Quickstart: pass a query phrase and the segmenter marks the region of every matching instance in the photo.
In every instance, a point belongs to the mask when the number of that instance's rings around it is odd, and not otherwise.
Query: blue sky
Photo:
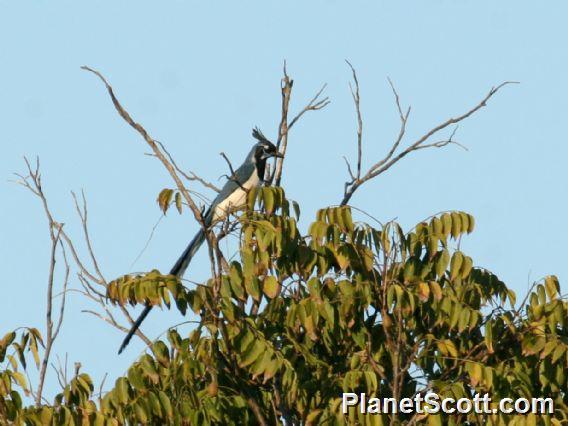
[[[348,86],[350,71],[343,60],[349,59],[359,72],[364,120],[364,167],[385,155],[398,130],[398,118],[386,77],[394,81],[404,105],[412,105],[407,143],[439,122],[476,104],[494,84],[513,79],[522,84],[505,88],[482,111],[461,125],[456,137],[469,151],[454,147],[419,152],[358,191],[351,203],[385,221],[396,217],[406,228],[440,210],[464,210],[476,216],[477,230],[461,244],[477,265],[492,269],[521,296],[530,281],[554,272],[565,282],[568,274],[565,258],[567,174],[565,162],[568,152],[565,130],[568,91],[565,17],[568,5],[560,1],[547,2],[546,8],[529,1],[409,1],[401,2],[328,0],[307,2],[246,1],[242,2],[198,2],[100,1],[94,2],[0,1],[0,200],[0,267],[3,273],[0,313],[1,334],[24,324],[45,329],[45,288],[48,266],[49,244],[46,222],[37,199],[9,180],[24,169],[22,156],[40,156],[45,190],[54,213],[74,239],[80,239],[80,224],[74,212],[70,191],[86,190],[93,240],[104,275],[111,278],[133,271],[168,270],[197,228],[189,216],[172,212],[162,220],[152,241],[138,262],[132,266],[160,215],[154,200],[161,189],[172,184],[158,162],[143,154],[148,151],[139,136],[118,117],[98,79],[80,69],[81,64],[96,68],[110,80],[124,106],[157,139],[164,143],[182,166],[220,184],[227,167],[219,154],[223,150],[236,164],[249,152],[251,128],[256,125],[274,139],[279,121],[281,68],[284,58],[295,83],[291,111],[298,111],[325,82],[332,103],[324,110],[306,115],[292,131],[283,182],[289,196],[302,204],[302,225],[309,223],[318,207],[339,203],[346,175],[342,155],[355,159],[356,121]],[[135,341],[121,357],[115,355],[123,335],[81,310],[93,306],[73,292],[68,299],[66,319],[53,353],[80,362],[97,384],[108,371],[107,387],[139,355],[144,345]],[[175,313],[153,312],[142,328],[153,337],[184,318]],[[197,281],[207,276],[207,263],[196,261],[186,277]],[[47,396],[52,397],[57,390],[54,374],[48,378]]]

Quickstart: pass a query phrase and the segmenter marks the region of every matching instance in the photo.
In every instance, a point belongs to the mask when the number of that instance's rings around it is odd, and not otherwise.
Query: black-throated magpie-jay
[[[234,176],[230,177],[203,216],[205,228],[209,229],[214,224],[226,218],[231,212],[241,209],[246,204],[247,192],[251,189],[260,185],[264,180],[267,159],[274,157],[282,157],[276,146],[267,139],[258,128],[254,128],[252,134],[257,142],[252,148],[242,165],[234,172]],[[170,274],[181,278],[185,272],[193,257],[205,240],[205,230],[201,229],[191,241],[170,271]],[[152,305],[146,305],[144,309],[127,334],[119,350],[119,354],[124,350],[152,308]]]

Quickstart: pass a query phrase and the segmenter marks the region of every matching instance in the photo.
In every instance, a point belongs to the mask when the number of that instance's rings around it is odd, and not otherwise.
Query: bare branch
[[[220,154],[227,163],[228,166],[231,174],[231,177],[229,177],[235,179],[235,172],[233,168],[232,164],[224,152],[221,152]]]
[[[281,118],[276,146],[278,151],[284,156],[286,152],[288,139],[288,116],[289,106],[293,84],[293,80],[288,77],[286,66],[286,62],[284,62],[283,69],[283,73],[284,75],[281,81],[281,95],[282,99],[281,104]],[[273,176],[276,186],[280,186],[284,157],[275,159],[275,168]]]
[[[106,317],[95,311],[89,310],[81,310],[82,313],[86,313],[91,314],[99,318],[108,323],[114,327],[126,333],[130,330],[129,329],[118,324],[112,319],[108,317]],[[148,343],[151,344],[151,341]]]
[[[292,128],[297,121],[303,116],[303,114],[309,111],[316,111],[322,109],[326,106],[331,102],[328,97],[326,97],[320,100],[319,98],[327,86],[326,82],[316,94],[309,102],[290,122],[288,126],[288,132]]]
[[[193,200],[177,173],[176,169],[172,163],[168,161],[165,154],[161,151],[158,144],[148,133],[142,125],[134,121],[127,111],[122,106],[116,97],[112,88],[105,78],[97,71],[86,66],[81,67],[81,68],[94,74],[104,83],[115,108],[121,117],[133,128],[140,134],[156,156],[162,163],[167,170],[185,199],[189,207],[192,211],[196,220],[205,228],[202,216],[199,209]]]
[[[39,158],[36,158],[35,168],[33,168],[27,158],[24,158],[28,172],[27,176],[16,175],[21,178],[19,183],[28,189],[40,199],[46,216],[48,220],[48,228],[51,241],[51,249],[50,253],[47,285],[46,304],[46,332],[45,349],[41,363],[38,381],[38,386],[37,391],[34,396],[36,406],[39,407],[44,400],[43,395],[43,390],[53,344],[59,333],[63,319],[65,309],[66,293],[70,270],[65,251],[61,243],[62,229],[63,225],[55,222],[50,210],[42,187],[40,171],[40,165]],[[58,246],[61,246],[65,268],[63,283],[62,301],[61,302],[57,323],[54,329],[53,306],[53,289],[55,282],[55,278]]]
[[[135,130],[139,133],[155,155],[166,169],[175,183],[178,189],[184,198],[194,217],[205,233],[207,243],[211,248],[212,240],[211,235],[208,231],[203,217],[203,212],[196,204],[178,174],[178,168],[168,160],[168,154],[164,153],[161,149],[162,144],[153,139],[142,125],[134,121],[130,115],[122,106],[116,97],[112,88],[105,78],[97,71],[86,66],[80,67],[96,75],[104,84],[116,110],[123,119]],[[132,325],[134,322],[124,306],[119,307]],[[136,334],[144,340],[147,344],[151,343],[137,328]]]
[[[356,109],[357,119],[357,146],[358,150],[357,159],[357,165],[356,180],[360,179],[361,175],[362,149],[362,134],[363,124],[362,117],[360,109],[360,96],[359,83],[356,72],[354,68],[350,62],[346,60],[346,64],[347,63],[351,69],[354,82],[355,86],[355,91],[350,83],[349,85]]]
[[[275,186],[280,186],[281,182],[284,161],[288,144],[288,134],[290,130],[306,112],[320,110],[326,107],[330,102],[328,97],[321,99],[320,98],[328,84],[324,84],[320,89],[302,110],[288,123],[289,107],[294,80],[287,75],[286,62],[284,62],[283,71],[284,76],[281,81],[281,118],[278,132],[278,136],[276,145],[278,150],[283,156],[275,159],[274,173],[267,175],[266,182],[270,185],[274,180]]]
[[[99,387],[99,394],[98,392],[99,400],[99,404],[102,404],[102,402],[103,388],[108,375],[108,373],[105,373]]]
[[[65,251],[64,247],[61,243],[61,249],[65,267],[65,271],[63,281],[62,299],[61,302],[59,316],[57,324],[53,333],[53,340],[57,339],[62,324],[64,315],[66,298],[67,294],[67,290],[69,279],[70,269],[69,265]]]
[[[41,365],[38,381],[38,386],[36,396],[36,406],[39,407],[41,405],[43,389],[49,360],[51,353],[53,342],[55,337],[53,331],[52,308],[53,296],[52,298],[53,290],[54,278],[56,259],[56,250],[60,240],[60,230],[54,235],[50,225],[50,233],[52,233],[52,241],[50,257],[50,262],[48,278],[47,291],[46,330],[46,337],[45,350]],[[37,189],[41,194],[41,186]]]
[[[352,172],[348,169],[351,180],[345,183],[344,194],[343,199],[340,205],[346,205],[349,201],[355,192],[361,185],[383,173],[411,152],[429,148],[441,148],[451,144],[457,145],[467,150],[463,145],[453,140],[457,127],[454,128],[449,138],[433,142],[427,143],[433,136],[452,125],[456,125],[469,117],[485,106],[489,100],[503,87],[518,82],[507,81],[491,89],[487,94],[480,102],[464,113],[456,117],[448,119],[434,127],[416,140],[406,148],[395,155],[398,148],[405,135],[408,118],[411,110],[410,106],[405,113],[401,105],[399,96],[391,80],[387,79],[393,92],[397,109],[400,119],[401,124],[399,133],[386,156],[371,166],[366,173],[362,176],[358,174],[354,177]],[[355,70],[351,67],[355,84],[356,90],[352,92],[358,113],[358,135],[359,137],[360,125],[358,85]],[[358,145],[358,152],[360,152],[359,143]]]
[[[97,274],[99,278],[102,282],[106,282],[105,278],[101,272],[95,255],[92,246],[88,230],[87,220],[88,212],[86,198],[83,190],[81,191],[82,199],[82,210],[80,207],[76,195],[72,190],[72,197],[73,197],[76,210],[81,220],[84,237],[91,260]]]
[[[83,294],[100,304],[110,317],[113,318],[106,305],[105,295],[94,288],[89,282],[96,283],[106,290],[107,284],[99,268],[90,240],[87,223],[88,212],[85,198],[83,193],[83,207],[81,208],[75,194],[73,194],[76,208],[82,223],[83,231],[88,250],[95,269],[95,273],[91,273],[80,258],[74,244],[63,228],[63,224],[55,220],[48,206],[47,200],[43,192],[39,167],[39,157],[36,161],[35,168],[32,167],[28,159],[24,158],[28,172],[27,176],[16,174],[20,179],[17,183],[28,189],[41,200],[49,225],[50,236],[53,248],[55,239],[61,248],[65,267],[63,285],[63,290],[58,294],[62,295],[60,314],[55,329],[52,318],[46,333],[48,341],[50,332],[52,343],[57,336],[62,324],[68,283],[70,271],[65,248],[62,242],[69,248],[71,255],[80,271],[79,279],[85,290]],[[134,321],[124,306],[120,306],[120,309],[130,324],[134,324]],[[42,369],[44,376],[47,369],[47,364],[51,349],[50,345],[50,351],[46,350],[44,363],[46,367]],[[152,342],[139,330],[137,334],[147,345]],[[36,403],[42,399],[41,391],[36,394]],[[51,300],[55,297],[48,286]],[[51,306],[47,306],[51,317]],[[47,283],[54,281],[52,276]]]
[[[66,352],[65,357],[65,366],[62,365],[60,357],[57,354],[57,360],[58,364],[57,368],[52,362],[51,365],[54,370],[55,371],[58,382],[62,389],[65,389],[68,383],[67,376],[67,367],[68,355]]]
[[[353,182],[356,178],[352,171],[351,166],[348,160],[345,156],[341,157],[343,158],[346,164],[348,171],[349,174]]]
[[[94,282],[106,288],[106,281],[100,279],[96,277],[86,268],[84,264],[79,257],[78,253],[72,241],[68,235],[62,229],[61,235],[62,239],[63,239],[69,248],[72,256],[76,264],[84,275]]]
[[[211,189],[219,193],[222,190],[220,188],[196,175],[193,171],[189,171],[191,175],[189,175],[179,168],[175,161],[169,152],[161,142],[156,140],[155,142],[159,145],[163,152],[165,153],[177,172],[181,174],[186,180],[191,181],[196,181],[200,183],[207,188]]]
[[[224,152],[219,153],[224,159],[227,163],[231,174],[230,176],[226,175],[221,175],[232,181],[238,184],[241,189],[246,192],[246,190],[238,179],[232,165],[230,161]]]

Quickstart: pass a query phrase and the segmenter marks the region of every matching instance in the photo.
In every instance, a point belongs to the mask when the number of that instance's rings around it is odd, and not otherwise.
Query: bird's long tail
[[[205,240],[205,233],[202,228],[195,236],[192,240],[188,245],[180,257],[170,271],[170,274],[179,277],[183,276],[192,259]]]
[[[205,233],[202,228],[194,237],[170,271],[170,274],[178,277],[182,277],[193,257],[205,240]],[[120,354],[126,347],[146,317],[152,309],[152,305],[146,305],[143,311],[134,323],[123,341],[118,352]]]

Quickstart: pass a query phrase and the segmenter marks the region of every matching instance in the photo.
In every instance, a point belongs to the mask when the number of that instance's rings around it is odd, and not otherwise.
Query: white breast
[[[246,205],[247,195],[248,190],[259,185],[260,181],[258,177],[257,173],[253,173],[251,177],[240,187],[236,190],[228,197],[220,203],[219,203],[215,209],[213,217],[213,223],[224,219],[232,212],[241,209]]]

